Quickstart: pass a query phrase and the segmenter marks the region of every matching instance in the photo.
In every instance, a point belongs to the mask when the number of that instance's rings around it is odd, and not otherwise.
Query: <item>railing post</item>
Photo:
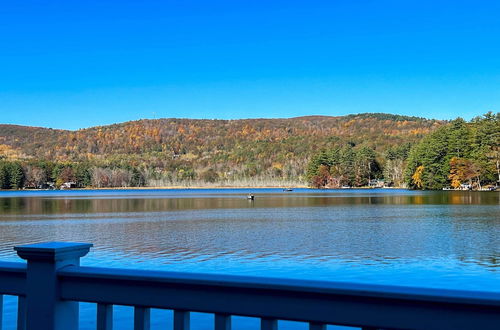
[[[69,265],[79,266],[81,257],[85,256],[93,244],[81,243],[57,242],[42,243],[20,246],[14,248],[22,259],[27,260],[26,305],[26,330],[78,330],[79,307],[78,302],[68,301],[64,301],[59,298],[59,292],[57,274],[57,270]]]

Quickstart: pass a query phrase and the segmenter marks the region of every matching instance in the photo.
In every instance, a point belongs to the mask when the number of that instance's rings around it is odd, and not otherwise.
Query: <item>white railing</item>
[[[28,264],[0,262],[0,298],[3,294],[19,296],[17,328],[22,330],[57,329],[72,330],[78,328],[78,302],[97,303],[97,329],[112,329],[113,305],[134,306],[134,329],[149,329],[151,308],[174,310],[173,330],[186,330],[190,328],[190,312],[215,313],[214,330],[231,330],[231,315],[257,317],[261,319],[261,330],[278,329],[277,320],[290,320],[308,322],[311,330],[325,329],[327,324],[343,325],[373,329],[500,329],[500,294],[494,293],[443,290],[374,285],[235,276],[87,267],[79,266],[79,259],[89,251],[91,244],[77,243],[53,242],[15,247],[18,253]]]

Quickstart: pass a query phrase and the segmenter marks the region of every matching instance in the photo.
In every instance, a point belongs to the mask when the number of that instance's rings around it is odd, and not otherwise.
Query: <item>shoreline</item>
[[[0,192],[16,192],[27,191],[33,192],[40,191],[96,191],[103,190],[101,191],[112,190],[198,190],[221,189],[243,189],[247,190],[256,189],[297,189],[320,190],[326,191],[337,190],[394,190],[401,189],[408,190],[407,188],[399,187],[388,187],[380,188],[366,187],[344,188],[324,188],[322,189],[312,188],[305,185],[289,186],[285,187],[281,186],[231,186],[225,185],[223,186],[170,186],[148,187],[108,187],[94,188],[90,187],[82,188],[58,189],[21,189],[17,190],[9,189],[0,189]]]
[[[19,190],[11,189],[0,189],[0,192],[19,191],[77,191],[100,190],[172,190],[191,189],[195,190],[212,189],[289,189],[287,188],[296,189],[315,189],[304,185],[302,186],[292,186],[288,187],[278,186],[179,186],[141,187],[107,187],[95,188],[91,187],[81,188],[59,189],[17,189]]]
[[[305,185],[303,186],[294,186],[290,187],[276,186],[171,186],[149,187],[117,187],[95,188],[73,188],[67,190],[152,190],[150,189],[159,190],[169,190],[192,189],[252,189],[285,189],[289,188],[294,189],[311,189]]]
[[[295,186],[290,186],[286,187],[280,186],[171,186],[149,187],[115,187],[93,188],[82,188],[60,189],[21,189],[17,190],[11,189],[0,189],[0,192],[33,192],[52,191],[56,192],[69,191],[100,191],[123,190],[123,191],[130,190],[203,190],[218,189],[222,190],[237,189],[245,190],[258,189],[279,189],[285,191],[285,189],[302,189],[326,191],[361,190],[406,190],[410,191],[413,190],[403,187],[383,187],[379,188],[367,187],[343,188],[325,188],[321,189],[313,188],[303,185],[299,185]],[[429,191],[450,191],[473,192],[500,192],[496,190],[491,191],[481,190],[426,190]],[[425,191],[424,189],[419,191]]]

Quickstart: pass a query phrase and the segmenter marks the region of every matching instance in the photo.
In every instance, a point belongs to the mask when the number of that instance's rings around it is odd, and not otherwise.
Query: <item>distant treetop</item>
[[[421,117],[411,116],[400,115],[385,113],[361,113],[359,114],[352,114],[345,116],[346,119],[350,119],[371,118],[380,120],[403,121],[415,121],[419,122],[424,121],[428,121],[429,119]]]

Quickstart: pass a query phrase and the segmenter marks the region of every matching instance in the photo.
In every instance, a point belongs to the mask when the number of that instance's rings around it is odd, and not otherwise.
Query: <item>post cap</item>
[[[18,246],[14,247],[14,249],[21,258],[28,260],[59,261],[74,258],[79,258],[85,256],[89,251],[93,244],[87,243],[63,242],[43,242],[45,243],[40,243]]]

